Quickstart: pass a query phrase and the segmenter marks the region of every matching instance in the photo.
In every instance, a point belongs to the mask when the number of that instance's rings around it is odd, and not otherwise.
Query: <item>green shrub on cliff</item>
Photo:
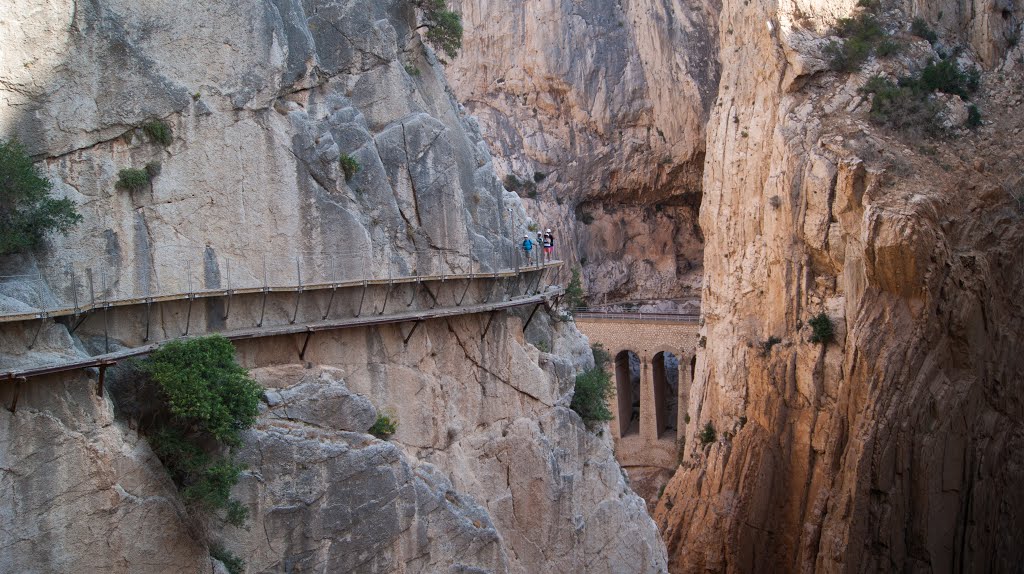
[[[417,29],[426,29],[425,39],[435,49],[443,52],[451,59],[456,58],[462,45],[463,28],[460,14],[448,9],[445,0],[415,0],[415,5],[421,10],[422,19]]]
[[[258,406],[263,390],[236,361],[234,346],[224,337],[214,335],[185,341],[174,341],[160,348],[141,364],[142,370],[156,385],[164,402],[163,408],[149,432],[149,440],[154,451],[163,463],[187,502],[207,511],[224,511],[228,522],[237,525],[244,524],[248,510],[238,502],[230,498],[230,493],[244,467],[235,463],[231,451],[241,444],[241,431],[252,426],[258,413]]]
[[[612,414],[608,406],[608,402],[613,393],[611,378],[606,369],[610,357],[600,344],[591,347],[596,366],[576,376],[575,391],[570,406],[588,425],[611,420]]]
[[[70,199],[57,199],[50,197],[52,184],[26,154],[23,147],[15,141],[7,142],[0,140],[0,255],[26,251],[41,245],[48,231],[57,231],[65,234],[82,219]]]
[[[397,430],[398,422],[396,418],[387,414],[380,413],[368,432],[372,435],[382,440],[388,440]]]
[[[585,296],[582,286],[581,277],[581,272],[580,268],[576,267],[572,269],[572,275],[565,291],[565,298],[571,311],[584,306]]]
[[[810,340],[813,343],[820,343],[825,346],[834,339],[834,333],[832,321],[826,313],[822,312],[808,321],[812,329],[812,334]]]

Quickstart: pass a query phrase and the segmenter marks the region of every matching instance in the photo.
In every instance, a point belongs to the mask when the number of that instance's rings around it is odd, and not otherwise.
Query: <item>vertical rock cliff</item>
[[[101,299],[220,288],[265,277],[289,277],[297,269],[338,279],[502,268],[511,262],[513,225],[525,217],[518,197],[503,191],[475,122],[462,113],[431,50],[420,44],[414,7],[405,0],[333,2],[51,2],[0,7],[0,27],[10,46],[0,58],[0,138],[18,137],[41,162],[59,195],[73,199],[85,219],[68,237],[54,236],[44,251],[0,260],[0,309],[27,313],[75,298],[88,273],[91,294]],[[666,571],[665,548],[640,498],[630,491],[606,439],[592,433],[568,407],[574,373],[593,364],[578,331],[541,313],[534,319],[529,342],[522,334],[525,317],[500,315],[486,331],[475,315],[425,322],[415,335],[394,325],[318,334],[298,365],[292,337],[240,343],[239,356],[267,389],[261,416],[239,453],[249,467],[235,492],[251,509],[249,528],[235,529],[191,512],[137,431],[131,372],[111,372],[106,398],[97,397],[89,374],[53,375],[0,389],[5,407],[18,395],[16,411],[0,409],[0,570],[13,571],[205,572],[223,568],[209,554],[214,542],[245,558],[250,571],[561,572]],[[4,370],[93,354],[105,344],[117,349],[134,341],[118,335],[116,315],[110,342],[92,325],[73,332],[68,324],[45,320],[37,341],[27,328],[0,328]],[[154,340],[178,337],[178,324],[193,325],[193,334],[224,328],[223,309],[197,305],[194,316],[168,305],[155,324]],[[395,412],[401,426],[391,443],[365,434],[378,411]],[[116,185],[121,170],[148,166],[152,180],[140,190]],[[144,124],[162,121],[173,134],[166,146],[147,134]],[[287,324],[291,306],[272,300],[266,314]],[[346,174],[343,159],[355,159],[360,169]]]
[[[502,176],[513,176],[522,183],[504,181],[523,195],[530,215],[543,227],[557,227],[564,255],[582,262],[593,300],[693,298],[699,291],[702,237],[696,221],[701,189],[705,122],[717,88],[719,71],[715,35],[717,9],[714,2],[644,1],[623,3],[600,1],[491,2],[486,0],[459,0],[453,3],[462,15],[466,31],[464,55],[449,65],[456,95],[481,122]]]
[[[1024,284],[1024,224],[1018,174],[1020,48],[1008,48],[1003,30],[1020,30],[1020,9],[984,1],[963,12],[955,3],[881,3],[880,20],[905,46],[896,58],[871,58],[861,73],[840,74],[827,70],[826,32],[838,19],[859,10],[854,2],[744,2],[725,0],[719,25],[722,80],[708,127],[701,222],[705,235],[704,332],[708,346],[698,358],[685,460],[660,501],[655,515],[668,544],[673,572],[736,572],[1013,571],[1020,562],[1024,498],[1020,494],[1024,361],[1017,350],[1024,318],[1017,296]],[[858,90],[875,73],[897,78],[919,69],[957,43],[967,49],[958,58],[985,68],[975,102],[986,120],[976,131],[960,127],[937,137],[916,137],[876,126],[867,118],[872,99]],[[906,32],[914,15],[939,20],[943,35],[935,46]],[[827,314],[836,336],[828,345],[811,343],[810,318]],[[709,421],[718,433],[707,446],[697,436]]]

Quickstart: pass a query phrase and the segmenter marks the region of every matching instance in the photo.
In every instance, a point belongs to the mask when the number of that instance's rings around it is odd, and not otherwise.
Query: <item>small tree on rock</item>
[[[82,219],[70,199],[56,199],[49,196],[53,184],[46,179],[25,152],[21,145],[14,141],[8,142],[0,140],[0,255],[23,252],[40,246],[49,231],[55,230],[65,234]]]
[[[451,59],[456,58],[461,47],[463,31],[461,16],[457,13],[448,9],[445,0],[414,0],[415,5],[422,11],[422,19],[417,29],[426,29],[426,41],[437,50],[442,51]]]

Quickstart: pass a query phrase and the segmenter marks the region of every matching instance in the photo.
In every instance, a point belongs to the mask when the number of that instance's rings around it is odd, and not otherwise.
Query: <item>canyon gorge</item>
[[[1024,326],[1024,182],[1020,141],[1024,123],[1024,6],[1014,0],[449,0],[463,27],[458,56],[444,53],[422,23],[436,4],[430,0],[283,0],[211,2],[15,0],[0,8],[0,140],[16,140],[83,220],[36,250],[0,255],[0,570],[14,572],[1015,572],[1024,558],[1024,454],[1024,359],[1018,351]],[[242,524],[229,523],[187,501],[151,443],[152,406],[135,356],[170,341],[209,333],[231,337],[240,363],[261,389],[258,415],[231,451],[244,469],[231,493],[249,512]],[[609,350],[608,422],[582,419],[575,401],[583,378],[601,364],[595,341]],[[521,236],[552,227],[558,264],[533,266],[521,254]],[[590,318],[562,293],[579,267]],[[390,437],[368,432],[383,415],[398,421]],[[146,183],[126,186],[124,170],[135,169]]]

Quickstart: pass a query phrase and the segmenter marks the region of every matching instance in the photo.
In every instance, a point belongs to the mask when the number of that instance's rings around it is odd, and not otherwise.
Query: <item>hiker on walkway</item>
[[[527,264],[529,264],[532,248],[533,250],[533,243],[528,234],[524,234],[522,243],[522,247],[525,253],[526,259]]]
[[[554,239],[553,234],[550,228],[545,231],[543,238],[543,247],[546,261],[550,261],[552,257],[553,253],[554,243]]]

